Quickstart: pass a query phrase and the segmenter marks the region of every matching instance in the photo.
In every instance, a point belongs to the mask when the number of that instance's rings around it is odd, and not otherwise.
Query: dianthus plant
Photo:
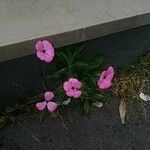
[[[103,102],[105,99],[105,91],[112,86],[112,80],[114,75],[114,71],[113,67],[109,66],[107,70],[101,71],[103,67],[102,66],[103,58],[101,54],[97,54],[97,56],[89,59],[86,55],[85,49],[83,45],[78,47],[77,49],[65,49],[56,51],[52,43],[46,40],[41,40],[43,41],[38,41],[35,45],[36,55],[38,59],[39,63],[43,63],[46,67],[42,68],[43,74],[43,87],[44,91],[41,98],[36,104],[36,108],[41,111],[46,109],[51,112],[59,111],[61,108],[66,109],[70,106],[74,110],[76,106],[83,107],[84,113],[89,113],[91,109],[90,109],[93,104],[99,102]]]

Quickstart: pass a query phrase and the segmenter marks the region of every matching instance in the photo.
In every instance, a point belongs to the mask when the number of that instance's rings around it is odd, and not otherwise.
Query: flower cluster
[[[71,98],[68,100],[73,99],[78,99],[82,97],[83,94],[84,96],[84,92],[82,88],[83,84],[80,80],[79,81],[76,77],[72,76],[62,83],[62,89],[64,92],[65,96]],[[55,51],[53,45],[49,41],[45,40],[41,41],[38,41],[35,46],[36,50],[37,57],[42,61],[49,63],[53,60],[55,55]],[[112,66],[111,66],[106,70],[105,70],[101,73],[97,82],[97,86],[99,89],[104,90],[110,88],[112,85],[112,80],[114,76],[114,70]],[[41,101],[36,104],[37,109],[41,111],[47,108],[50,112],[51,112],[55,111],[58,107],[59,104],[51,100],[54,100],[54,93],[50,91],[46,91],[44,94],[44,100]],[[97,87],[92,87],[92,88],[96,88]]]

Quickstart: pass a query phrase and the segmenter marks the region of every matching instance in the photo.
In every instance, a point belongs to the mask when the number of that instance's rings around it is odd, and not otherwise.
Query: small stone
[[[102,102],[95,102],[94,101],[93,106],[100,108],[104,105],[103,104]]]
[[[146,101],[150,101],[150,96],[145,94],[141,92],[139,96],[142,100]]]

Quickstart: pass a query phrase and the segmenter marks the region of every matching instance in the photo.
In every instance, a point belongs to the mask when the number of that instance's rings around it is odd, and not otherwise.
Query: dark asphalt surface
[[[118,106],[117,101],[113,100],[103,106],[101,109],[93,108],[93,112],[91,116],[87,117],[82,114],[72,112],[65,120],[65,126],[58,120],[47,117],[40,124],[40,118],[39,114],[25,115],[19,117],[15,119],[15,123],[0,131],[0,150],[62,150],[122,150],[150,150],[150,116],[147,115],[147,120],[139,119],[138,113],[134,113],[130,120],[133,120],[125,125],[121,125],[118,110]],[[150,107],[146,104],[148,112]]]

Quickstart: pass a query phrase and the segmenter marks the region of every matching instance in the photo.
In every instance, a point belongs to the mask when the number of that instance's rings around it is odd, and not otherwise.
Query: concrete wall
[[[11,59],[25,56],[33,54],[33,46],[36,40],[40,38],[46,38],[53,41],[56,48],[68,45],[91,39],[97,38],[114,33],[127,30],[145,25],[150,24],[150,0],[0,0],[0,62]]]

